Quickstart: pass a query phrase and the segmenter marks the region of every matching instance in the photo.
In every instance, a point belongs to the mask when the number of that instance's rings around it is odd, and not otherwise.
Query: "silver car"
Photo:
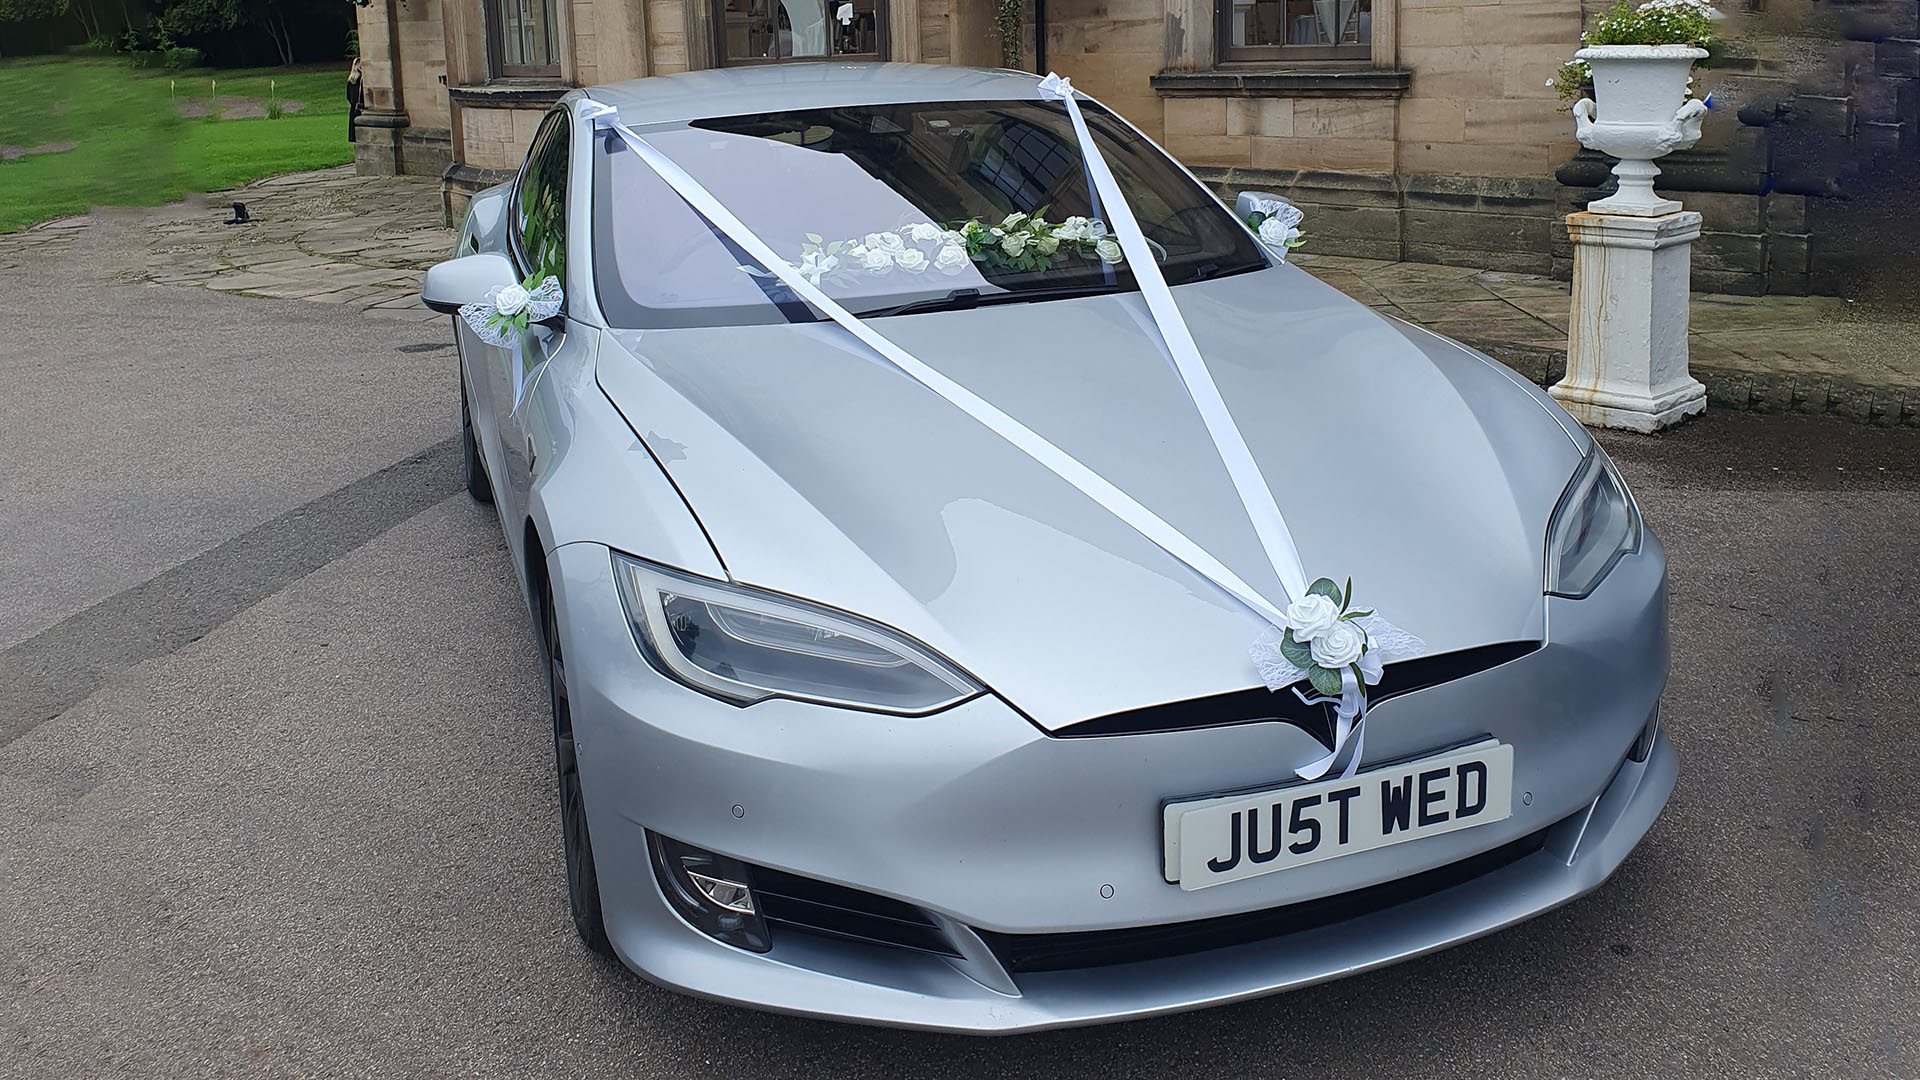
[[[1150,140],[1095,103],[1082,108],[1306,564],[1353,577],[1348,592],[1426,642],[1369,688],[1364,753],[1349,775],[1298,776],[1339,737],[1327,699],[1263,685],[1247,653],[1261,620],[1075,485],[857,342],[680,195],[604,118],[612,112],[864,324],[1106,478],[1279,605],[1285,597],[1206,427],[1169,361],[1128,263],[1110,253],[1070,117],[1031,75],[930,66],[819,64],[698,72],[572,92],[547,114],[518,177],[471,200],[454,258],[429,272],[424,300],[457,317],[468,490],[496,506],[548,665],[569,898],[580,939],[657,983],[693,994],[790,1013],[957,1032],[1012,1032],[1171,1013],[1301,987],[1420,955],[1512,925],[1596,889],[1649,828],[1673,788],[1677,763],[1657,719],[1669,663],[1664,553],[1602,449],[1538,388],[1473,350],[1371,311],[1291,265]],[[501,295],[550,277],[562,298],[488,334]],[[1053,231],[1005,241],[1037,216]]]

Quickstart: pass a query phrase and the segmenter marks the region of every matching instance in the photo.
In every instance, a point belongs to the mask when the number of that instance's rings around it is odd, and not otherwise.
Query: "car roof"
[[[588,88],[582,96],[619,109],[621,121],[631,126],[790,110],[924,101],[997,100],[1038,100],[1039,77],[1025,72],[931,64],[822,62],[753,65],[650,77]]]

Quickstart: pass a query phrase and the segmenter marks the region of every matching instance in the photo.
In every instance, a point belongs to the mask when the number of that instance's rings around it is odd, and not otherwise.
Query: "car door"
[[[564,110],[550,112],[536,135],[511,196],[507,233],[509,254],[523,280],[555,277],[566,290],[566,217],[571,118]],[[514,520],[525,514],[532,464],[524,401],[548,359],[559,349],[565,338],[564,328],[533,324],[506,348],[489,349],[489,402],[499,439],[505,474],[498,483]]]

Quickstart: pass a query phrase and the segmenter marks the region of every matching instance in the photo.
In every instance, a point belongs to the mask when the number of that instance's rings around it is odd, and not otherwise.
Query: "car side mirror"
[[[1268,192],[1243,190],[1238,193],[1235,206],[1235,216],[1244,223],[1248,220],[1259,204],[1277,202],[1286,205],[1291,205],[1290,201],[1276,194]]]
[[[451,259],[434,265],[427,271],[421,291],[422,302],[430,309],[445,314],[457,314],[459,308],[467,304],[486,302],[488,290],[518,283],[519,279],[510,260],[497,253],[485,252]]]

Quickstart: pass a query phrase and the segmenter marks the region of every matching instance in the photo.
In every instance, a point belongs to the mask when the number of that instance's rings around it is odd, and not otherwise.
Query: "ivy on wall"
[[[1002,44],[1002,66],[1011,69],[1023,69],[1021,38],[1025,0],[996,0],[995,27]]]

